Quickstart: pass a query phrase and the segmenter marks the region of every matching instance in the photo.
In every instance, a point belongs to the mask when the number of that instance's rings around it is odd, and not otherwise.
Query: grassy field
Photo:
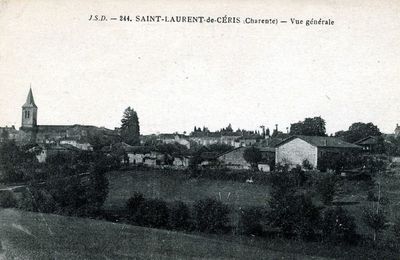
[[[220,237],[209,237],[133,226],[102,221],[20,211],[12,209],[0,209],[0,259],[110,259],[325,259],[323,258],[275,251],[267,249],[264,242],[255,241],[253,244],[250,239],[227,240]]]
[[[163,199],[167,201],[181,200],[187,203],[192,203],[197,200],[209,197],[214,197],[231,206],[233,210],[232,219],[234,223],[237,219],[237,214],[233,213],[241,207],[252,206],[266,206],[270,187],[267,185],[261,185],[254,183],[242,183],[233,181],[213,180],[202,178],[194,179],[179,173],[164,173],[160,171],[120,171],[109,173],[109,195],[104,205],[105,209],[112,209],[124,207],[127,200],[130,197],[136,192],[141,192],[147,197]],[[396,218],[400,216],[400,169],[395,169],[390,173],[384,173],[375,179],[375,185],[371,185],[364,181],[355,181],[343,180],[339,182],[339,188],[335,197],[335,201],[350,212],[356,219],[358,230],[361,234],[368,234],[370,231],[365,225],[362,220],[362,213],[364,209],[369,209],[377,204],[367,200],[367,191],[373,191],[378,195],[378,187],[376,183],[380,182],[381,195],[389,200],[389,204],[380,206],[385,210],[389,224],[393,223]],[[391,236],[390,226],[385,233],[385,236]]]
[[[105,208],[113,208],[124,207],[127,200],[130,197],[136,192],[141,192],[147,197],[156,198],[160,198],[167,201],[179,200],[188,203],[192,203],[197,200],[212,197],[220,200],[236,209],[245,206],[261,206],[266,205],[267,199],[269,192],[268,186],[251,183],[243,183],[231,181],[221,181],[202,178],[194,179],[179,173],[165,173],[158,171],[122,171],[118,172],[113,172],[109,173],[109,195],[104,205]]]

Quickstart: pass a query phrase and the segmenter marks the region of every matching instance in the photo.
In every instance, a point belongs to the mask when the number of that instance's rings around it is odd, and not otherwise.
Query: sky
[[[0,2],[0,126],[11,125],[20,126],[21,109],[31,85],[38,110],[38,124],[86,124],[113,128],[119,126],[124,109],[130,106],[137,110],[142,134],[191,131],[195,125],[217,130],[231,123],[234,129],[256,130],[261,125],[271,128],[278,124],[280,130],[286,131],[286,127],[307,117],[320,116],[325,119],[328,134],[345,129],[355,122],[374,122],[383,132],[391,133],[400,121],[400,29],[400,2],[388,0],[318,1],[305,0],[293,1],[190,1],[75,1],[16,0]],[[248,17],[287,20],[287,24],[151,23],[122,22],[118,21],[89,22],[90,14],[118,17],[122,15],[201,16],[221,17],[225,15],[239,17],[243,20]],[[303,19],[332,19],[335,25],[290,25],[290,18]]]

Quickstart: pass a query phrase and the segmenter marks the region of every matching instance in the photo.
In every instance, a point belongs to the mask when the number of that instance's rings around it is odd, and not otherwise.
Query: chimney
[[[275,124],[276,130],[277,133],[278,131],[278,124]]]

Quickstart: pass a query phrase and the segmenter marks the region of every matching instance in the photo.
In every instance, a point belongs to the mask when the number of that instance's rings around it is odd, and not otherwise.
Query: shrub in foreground
[[[257,236],[261,236],[263,233],[263,229],[262,222],[264,215],[264,209],[259,207],[251,207],[253,208],[245,209],[241,209],[239,222],[238,225],[238,231],[240,234]]]
[[[19,201],[18,206],[21,209],[29,211],[47,213],[52,213],[56,212],[59,208],[56,202],[50,193],[49,193],[43,189],[38,189],[32,186],[28,188],[22,193],[22,197]]]
[[[138,224],[144,226],[155,228],[160,228],[167,227],[168,224],[169,212],[166,202],[162,200],[158,199],[146,199],[141,205],[139,209],[139,215]]]
[[[170,207],[169,212],[169,226],[171,229],[178,230],[189,230],[190,226],[190,210],[188,206],[184,203],[180,201],[178,201],[173,203]]]
[[[140,213],[141,215],[140,209],[142,205],[145,201],[143,194],[136,192],[135,192],[133,196],[127,200],[126,206],[128,213],[130,221],[137,223],[140,222]]]
[[[356,226],[354,217],[350,215],[347,211],[340,207],[336,207],[327,210],[324,212],[321,224],[322,233],[324,240],[339,244],[341,243],[350,244],[355,243],[357,235],[356,230]]]
[[[16,206],[17,202],[13,192],[8,190],[6,191],[1,191],[0,194],[0,207],[7,208],[12,208]]]
[[[393,229],[394,227],[394,235],[397,242],[400,248],[400,218],[396,218],[398,219],[396,220]]]
[[[331,175],[327,175],[321,178],[317,184],[317,190],[321,198],[322,202],[326,205],[330,205],[332,201],[336,191],[336,182],[337,180],[335,176]]]
[[[321,219],[320,214],[320,209],[315,206],[312,201],[311,198],[305,195],[296,196],[295,202],[295,206],[292,217],[292,220],[294,224],[294,234],[299,237],[305,240],[311,240],[315,239],[316,235],[318,232]]]
[[[133,197],[128,200],[126,205],[129,216],[130,221],[138,225],[147,227],[158,228],[167,227],[168,223],[169,215],[169,210],[165,201],[158,199],[148,199],[144,198],[143,194],[139,193],[135,193]]]
[[[226,232],[228,228],[229,218],[229,210],[228,206],[217,200],[211,198],[207,198],[209,199],[200,200],[195,203],[193,207],[194,209],[194,218],[196,229],[201,232],[212,233],[222,233]]]

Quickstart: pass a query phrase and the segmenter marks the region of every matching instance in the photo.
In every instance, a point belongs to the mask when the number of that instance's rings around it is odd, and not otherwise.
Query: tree
[[[3,130],[0,136],[0,141],[1,141],[3,142],[8,140],[9,136],[9,134],[7,130]]]
[[[107,197],[109,190],[108,186],[109,184],[106,174],[107,169],[106,166],[99,163],[95,163],[91,168],[89,172],[90,173],[89,178],[87,186],[86,184],[85,196],[87,200],[87,204],[86,209],[94,211],[99,211]]]
[[[335,133],[335,136],[343,138],[344,140],[348,142],[353,143],[369,136],[381,136],[382,134],[377,126],[372,123],[368,123],[356,122],[351,125],[347,131],[340,131]]]
[[[140,131],[138,115],[134,109],[130,107],[128,107],[124,112],[123,117],[121,121],[121,136],[123,141],[128,144],[133,145],[139,145],[140,143]]]
[[[246,161],[251,164],[253,168],[256,168],[258,163],[261,161],[262,157],[261,153],[259,149],[255,147],[251,147],[246,149],[245,148],[243,156]]]
[[[268,217],[272,227],[279,228],[284,235],[289,237],[296,236],[306,239],[314,238],[317,231],[320,215],[319,209],[314,205],[309,197],[302,194],[297,194],[297,178],[294,171],[288,171],[288,166],[277,165],[275,173],[271,175],[270,181],[272,190],[271,190],[269,203],[270,209]]]
[[[313,118],[305,118],[305,120],[297,123],[291,124],[290,130],[290,134],[293,135],[297,135],[318,136],[326,136],[325,120],[320,117],[315,117]]]
[[[379,210],[364,210],[362,218],[365,224],[373,230],[373,241],[375,242],[378,236],[382,230],[386,228],[385,224],[386,222],[386,217],[382,211],[378,209]]]
[[[400,136],[394,137],[396,136],[389,136],[388,138],[387,136],[385,143],[384,141],[385,150],[386,154],[390,156],[400,156]]]
[[[38,166],[38,162],[35,156],[36,156],[34,149],[30,146],[17,146],[14,140],[7,140],[7,141],[0,143],[0,172],[1,174],[0,179],[5,182],[18,182],[26,180],[30,178],[35,174],[35,170]]]

